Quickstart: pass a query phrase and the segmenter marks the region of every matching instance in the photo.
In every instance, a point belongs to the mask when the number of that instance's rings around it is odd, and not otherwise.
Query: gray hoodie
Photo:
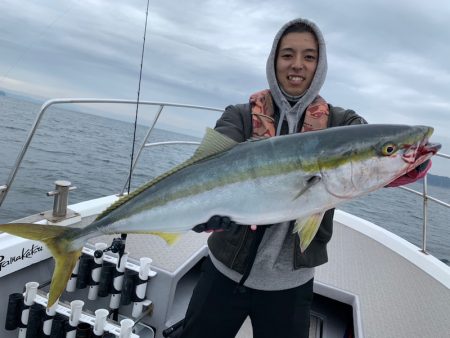
[[[313,23],[304,19],[295,19],[285,24],[276,35],[273,42],[272,48],[267,61],[266,68],[266,73],[269,86],[273,98],[280,111],[280,121],[287,120],[289,127],[289,133],[294,133],[297,129],[297,125],[302,115],[307,108],[317,96],[325,80],[327,69],[327,62],[325,41],[319,28]],[[277,47],[283,34],[287,28],[298,23],[303,23],[311,27],[314,32],[318,42],[319,54],[318,62],[314,78],[309,88],[293,107],[290,104],[280,88],[276,76],[275,63]],[[281,123],[278,124],[277,136],[280,133]]]

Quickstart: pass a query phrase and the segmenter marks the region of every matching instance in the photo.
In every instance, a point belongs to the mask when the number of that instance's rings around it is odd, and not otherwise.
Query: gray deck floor
[[[421,270],[413,264],[377,241],[335,221],[334,233],[331,241],[328,245],[329,262],[316,269],[316,282],[354,294],[358,297],[361,311],[360,321],[364,337],[394,337],[402,338],[419,337],[448,338],[450,330],[450,290],[445,286]],[[197,234],[188,234],[178,243],[169,249],[161,240],[161,245],[153,246],[150,254],[148,246],[140,248],[133,243],[132,250],[134,257],[138,257],[144,252],[152,258],[155,266],[162,266],[169,271],[175,271],[183,258],[192,254],[201,243],[205,243],[206,238]],[[237,338],[248,338],[252,337],[250,320],[247,320]],[[185,245],[187,241],[193,246]]]
[[[328,246],[329,262],[316,270],[316,281],[358,294],[362,314],[361,321],[365,337],[391,337],[402,338],[421,337],[446,338],[450,337],[450,290],[446,287],[413,264],[378,242],[354,230],[335,221],[333,237]]]

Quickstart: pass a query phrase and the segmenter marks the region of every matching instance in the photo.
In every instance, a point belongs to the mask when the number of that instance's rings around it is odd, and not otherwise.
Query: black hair
[[[298,22],[288,27],[283,33],[280,38],[280,40],[286,35],[290,33],[302,33],[307,32],[312,33],[316,38],[316,35],[312,27],[303,22]]]
[[[276,50],[274,63],[276,64],[276,60],[278,55],[280,43],[281,41],[287,34],[292,33],[303,33],[307,32],[312,34],[318,44],[318,40],[315,32],[312,27],[307,24],[303,22],[298,22],[294,24],[286,28],[286,29],[279,38],[278,43]]]

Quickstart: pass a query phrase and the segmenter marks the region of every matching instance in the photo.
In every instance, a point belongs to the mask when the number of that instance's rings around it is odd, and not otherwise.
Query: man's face
[[[303,32],[301,33],[293,32],[287,34],[281,39],[278,50],[278,54],[276,60],[276,74],[279,84],[286,93],[293,96],[298,96],[302,94],[309,88],[314,76],[318,61],[318,45],[315,36],[309,32]]]

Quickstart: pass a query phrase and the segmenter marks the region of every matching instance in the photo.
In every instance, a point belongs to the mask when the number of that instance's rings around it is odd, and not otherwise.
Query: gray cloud
[[[329,72],[322,94],[331,103],[358,111],[371,122],[425,124],[435,126],[435,136],[444,144],[443,151],[449,153],[450,105],[450,67],[447,62],[450,55],[450,27],[448,23],[450,9],[445,0],[419,1],[404,0],[394,1],[382,0],[363,2],[355,0],[329,1],[288,1],[198,0],[173,4],[160,0],[150,1],[148,27],[141,100],[171,101],[220,107],[239,102],[246,102],[250,93],[267,87],[265,75],[265,62],[274,36],[282,24],[296,17],[306,17],[316,22],[322,29],[326,40],[329,59]],[[136,98],[145,13],[146,1],[104,1],[98,0],[57,2],[48,0],[21,2],[6,0],[0,2],[0,88],[15,90],[43,98],[67,96]],[[216,116],[196,121],[174,116],[171,121],[178,124],[180,120],[201,135],[205,123],[213,126]]]

